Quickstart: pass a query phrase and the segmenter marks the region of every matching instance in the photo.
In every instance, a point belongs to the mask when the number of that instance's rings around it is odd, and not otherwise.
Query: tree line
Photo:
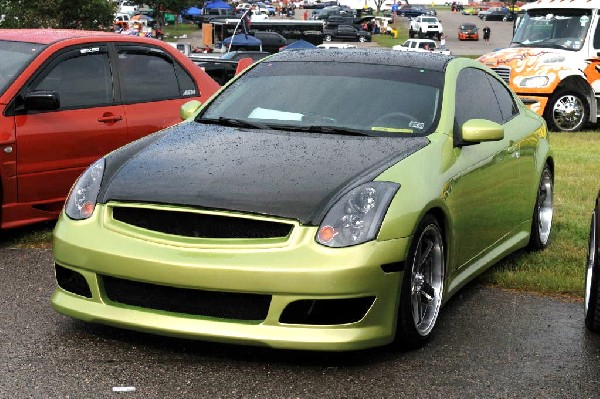
[[[115,0],[45,0],[41,1],[21,0],[0,0],[0,28],[52,28],[71,29],[104,30],[109,28],[114,21],[115,15],[119,7],[119,2]],[[182,10],[192,5],[201,6],[198,1],[186,0],[160,0],[158,1],[131,1],[131,3],[139,5],[145,4],[157,14],[167,11],[177,14]]]

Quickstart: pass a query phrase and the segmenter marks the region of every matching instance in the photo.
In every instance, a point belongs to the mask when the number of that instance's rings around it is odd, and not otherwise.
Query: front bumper
[[[316,227],[296,226],[284,242],[242,241],[214,242],[198,239],[181,239],[172,235],[150,232],[112,220],[110,207],[98,205],[93,217],[84,221],[73,221],[61,214],[54,233],[54,257],[57,265],[82,276],[89,289],[89,297],[78,295],[58,285],[51,299],[54,309],[63,314],[82,320],[164,335],[213,341],[293,349],[334,351],[355,350],[387,344],[392,341],[395,331],[397,307],[403,272],[385,272],[381,266],[402,262],[408,248],[409,238],[367,243],[353,247],[338,249],[324,247],[315,242]],[[114,301],[108,297],[104,279],[116,278],[121,281],[146,284],[183,290],[200,290],[211,293],[270,296],[266,317],[260,320],[245,320],[168,311]],[[372,298],[372,303],[359,320],[337,324],[318,323],[282,322],[282,316],[292,303],[338,300],[341,304],[362,298]]]

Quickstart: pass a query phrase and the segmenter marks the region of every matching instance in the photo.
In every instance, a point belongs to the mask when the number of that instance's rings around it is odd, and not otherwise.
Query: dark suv
[[[202,15],[199,20],[198,24],[199,28],[202,28],[202,23],[207,23],[215,19],[228,19],[226,18],[234,19],[240,17],[235,13],[233,9],[229,8],[213,8],[211,9],[204,9]]]
[[[261,40],[262,44],[262,50],[268,52],[272,54],[278,52],[280,48],[287,45],[287,40],[281,35],[275,32],[256,31],[251,33],[257,38]]]
[[[326,25],[323,30],[323,36],[325,43],[334,40],[344,40],[364,42],[371,41],[371,32],[359,30],[352,26],[348,25]]]

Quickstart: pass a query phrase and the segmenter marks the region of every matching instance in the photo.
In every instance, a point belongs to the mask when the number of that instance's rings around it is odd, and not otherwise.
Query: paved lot
[[[154,336],[75,321],[54,312],[49,305],[49,298],[54,288],[51,250],[0,248],[0,291],[2,295],[0,334],[0,398],[111,398],[387,398],[395,397],[434,398],[600,398],[600,336],[588,333],[584,327],[581,304],[469,285],[447,304],[443,311],[436,335],[430,344],[421,350],[402,352],[387,348],[343,354],[305,353],[223,345]],[[135,392],[113,393],[114,388],[131,389]]]
[[[512,37],[513,26],[512,22],[494,21],[482,21],[476,16],[462,14],[444,10],[438,12],[438,17],[442,22],[446,36],[446,45],[451,50],[454,55],[482,55],[495,49],[508,46]],[[473,22],[482,30],[487,23],[491,30],[491,39],[489,44],[485,44],[483,40],[475,41],[458,41],[458,26],[464,22]],[[179,41],[191,41],[194,46],[201,46],[201,32],[199,29],[190,36]],[[377,42],[369,42],[365,43],[351,42],[359,47],[369,48],[370,47],[378,47]],[[402,17],[397,17],[403,26],[405,31],[408,32],[408,18]],[[302,14],[303,10],[296,10],[296,19],[302,19]],[[399,39],[398,44],[403,43]]]

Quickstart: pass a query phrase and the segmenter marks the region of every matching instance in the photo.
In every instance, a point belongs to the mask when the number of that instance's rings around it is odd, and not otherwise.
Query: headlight
[[[65,204],[65,212],[71,219],[80,220],[90,218],[94,211],[103,175],[105,162],[103,158],[94,163],[89,167],[84,172],[75,183],[70,192]]]
[[[528,77],[521,80],[519,84],[520,87],[537,88],[539,88],[547,86],[549,82],[549,80],[548,76],[534,76],[532,77]]]
[[[398,184],[387,182],[370,182],[355,188],[346,194],[330,209],[319,228],[316,239],[322,245],[337,248],[360,244],[374,239],[378,233],[384,216],[392,199],[399,187]]]

